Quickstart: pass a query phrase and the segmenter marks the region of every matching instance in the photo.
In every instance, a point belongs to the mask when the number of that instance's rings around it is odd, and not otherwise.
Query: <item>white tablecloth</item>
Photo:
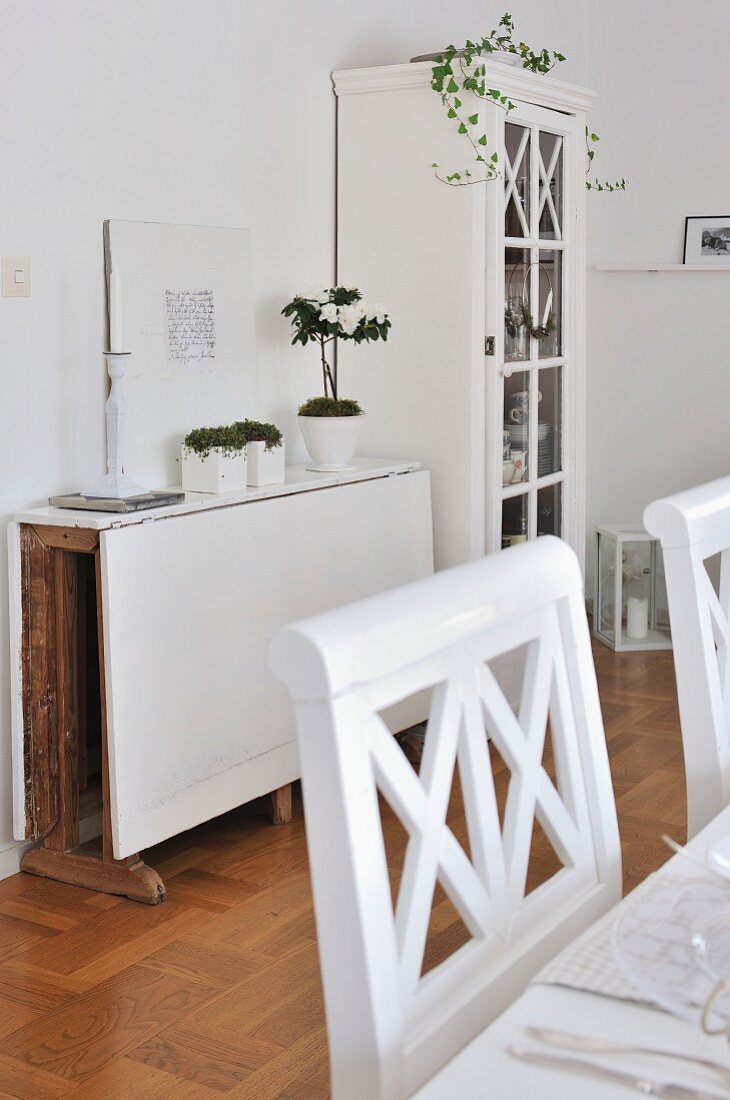
[[[527,1025],[550,1027],[629,1044],[662,1047],[713,1059],[730,1067],[730,1047],[725,1039],[704,1037],[698,1026],[638,1003],[555,985],[535,983],[500,1017],[445,1067],[435,1078],[418,1092],[418,1100],[441,1100],[452,1096],[461,1100],[599,1100],[614,1100],[632,1095],[625,1087],[604,1083],[590,1077],[522,1063],[510,1055],[507,1048],[516,1043],[538,1046],[524,1034]],[[689,1068],[666,1059],[635,1060],[623,1055],[610,1055],[605,1064],[627,1071],[635,1070],[653,1078],[701,1088],[720,1097],[730,1097],[730,1090],[719,1078],[706,1070]],[[730,808],[726,809],[689,845],[691,851],[703,858],[710,843],[730,833]],[[707,873],[681,856],[674,856],[656,876],[674,876],[685,882]],[[595,935],[595,926],[562,955],[580,951],[582,939]],[[571,1052],[542,1046],[543,1050],[570,1056]],[[620,906],[602,921],[614,920]]]

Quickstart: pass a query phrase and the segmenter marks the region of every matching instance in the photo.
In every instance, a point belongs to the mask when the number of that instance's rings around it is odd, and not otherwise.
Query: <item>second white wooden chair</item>
[[[271,643],[270,665],[294,698],[327,1019],[334,1100],[403,1100],[430,1080],[444,1097],[466,1097],[457,1054],[521,991],[538,968],[620,897],[620,847],[604,736],[577,559],[563,542],[545,538],[286,628]],[[385,709],[423,690],[430,693],[430,710],[420,776],[408,763],[381,717]],[[472,938],[428,974],[421,974],[435,883],[444,887]],[[377,795],[388,802],[409,835],[397,904],[393,906]],[[535,818],[560,858],[562,869],[536,889],[525,892]],[[489,664],[507,653],[521,653],[524,666],[521,702],[514,713]],[[457,763],[468,827],[469,856],[446,823],[447,806]],[[511,771],[502,827],[495,791],[488,737]],[[556,768],[556,784],[544,768],[543,753],[548,722]],[[487,1065],[482,1082],[472,1082],[468,1095],[489,1095]]]
[[[686,773],[688,830],[689,839],[730,803],[730,661],[727,654],[730,643],[730,476],[694,488],[650,504],[644,514],[645,528],[662,542]],[[705,564],[711,559],[715,559],[716,587]]]

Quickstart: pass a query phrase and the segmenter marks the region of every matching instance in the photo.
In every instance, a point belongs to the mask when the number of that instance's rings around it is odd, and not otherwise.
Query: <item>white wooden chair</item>
[[[727,656],[730,637],[730,476],[649,504],[644,514],[645,529],[662,541],[686,772],[688,828],[689,839],[730,803],[730,663]],[[720,570],[717,590],[711,580],[705,563],[719,554],[713,565]]]
[[[285,628],[272,641],[269,667],[288,687],[295,705],[329,1041],[333,1100],[401,1100],[443,1073],[443,1096],[488,1095],[488,1066],[476,1092],[464,1093],[455,1055],[519,993],[540,966],[620,898],[620,850],[611,782],[577,559],[564,542],[548,537]],[[380,716],[384,707],[431,688],[431,705],[420,775],[410,766]],[[472,938],[424,977],[421,972],[435,882],[440,882]],[[393,913],[377,792],[389,803],[409,835],[398,899]],[[564,864],[557,874],[526,896],[525,886],[535,816]],[[524,656],[524,676],[517,716],[501,690],[488,662],[517,648]],[[444,821],[457,760],[468,826],[470,859]],[[488,736],[512,772],[502,829],[496,804]],[[548,717],[558,780],[555,787],[542,764]]]

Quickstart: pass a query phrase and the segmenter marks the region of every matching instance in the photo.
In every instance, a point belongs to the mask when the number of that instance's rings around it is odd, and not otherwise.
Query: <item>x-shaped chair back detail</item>
[[[271,644],[272,671],[287,684],[295,705],[335,1100],[398,1100],[413,1093],[517,995],[541,965],[620,897],[620,852],[607,755],[577,560],[566,544],[548,537],[283,629]],[[427,974],[422,972],[436,884],[444,890],[470,934],[467,942]],[[383,715],[404,699],[422,695],[429,711],[421,768],[417,775],[392,735]],[[405,828],[408,839],[395,907],[392,902],[379,799],[384,799]],[[535,820],[559,858],[560,870],[534,890],[526,890]],[[462,844],[446,822],[449,799],[457,768],[469,840]],[[494,668],[506,659],[522,672],[520,699],[509,699]],[[511,773],[502,818],[495,788],[495,753]],[[555,772],[551,779],[544,751],[548,729]]]

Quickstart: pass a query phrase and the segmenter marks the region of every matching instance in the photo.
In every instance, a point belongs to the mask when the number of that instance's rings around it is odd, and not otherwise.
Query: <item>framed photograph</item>
[[[691,265],[730,266],[730,214],[718,216],[690,216],[685,218],[685,230],[683,263]]]

